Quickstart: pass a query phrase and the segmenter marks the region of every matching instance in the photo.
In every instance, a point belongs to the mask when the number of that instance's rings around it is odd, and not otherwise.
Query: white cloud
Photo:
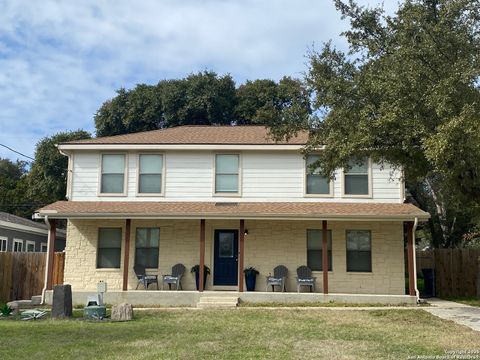
[[[120,87],[131,87],[138,83],[155,83],[164,78],[181,77],[200,70],[210,69],[222,74],[229,72],[239,83],[246,79],[265,78],[279,79],[283,75],[300,76],[305,69],[305,52],[314,42],[318,45],[332,38],[337,46],[345,48],[345,41],[337,36],[345,27],[331,1],[301,0],[292,1],[282,0],[259,1],[249,0],[160,1],[148,0],[138,2],[126,1],[46,1],[11,0],[0,3],[0,142],[32,155],[35,143],[42,137],[58,131],[82,128],[93,131],[93,115],[102,102],[114,95],[114,91]],[[0,157],[17,157],[0,148]]]

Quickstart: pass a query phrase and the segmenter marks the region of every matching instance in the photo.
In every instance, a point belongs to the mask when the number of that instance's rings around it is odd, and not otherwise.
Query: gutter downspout
[[[67,173],[67,177],[66,182],[67,180],[66,193],[66,199],[69,200],[71,199],[72,185],[72,180],[73,182],[72,175],[72,171],[73,173],[72,166],[73,168],[72,160],[72,156],[68,153],[62,150],[58,147],[58,144],[55,144],[60,154],[67,157],[68,158]]]
[[[413,257],[414,277],[414,288],[417,300],[418,303],[420,299],[419,291],[417,287],[417,275],[416,258],[416,254],[415,235],[418,224],[418,217],[415,217],[414,224],[412,229],[413,235],[412,233],[413,239]]]
[[[48,229],[47,248],[47,256],[46,263],[48,266],[49,261],[50,251],[50,239],[51,227],[48,219],[48,215],[44,215],[44,220],[46,224]],[[44,286],[42,290],[41,301],[41,305],[45,305],[45,295],[47,287],[48,271],[48,267],[47,265],[45,271]]]

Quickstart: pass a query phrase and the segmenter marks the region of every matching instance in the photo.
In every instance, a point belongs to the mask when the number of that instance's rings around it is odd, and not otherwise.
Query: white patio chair
[[[158,280],[158,275],[147,275],[146,272],[145,266],[139,265],[135,265],[134,267],[134,271],[136,275],[138,281],[137,283],[136,290],[140,286],[138,285],[143,284],[145,290],[149,290],[148,289],[149,284],[156,284],[157,288],[157,290],[159,289]]]
[[[268,287],[272,285],[272,292],[274,292],[274,286],[279,286],[281,291],[285,291],[286,293],[286,279],[288,275],[288,270],[285,266],[281,265],[280,265],[274,268],[274,274],[272,277],[271,275],[267,276],[266,281],[266,290],[268,293]]]
[[[176,287],[176,290],[182,289],[181,283],[181,279],[185,271],[185,267],[184,265],[179,263],[179,264],[174,265],[172,268],[172,273],[167,275],[162,275],[162,291],[164,288],[164,284],[168,284],[170,290],[173,283]]]
[[[297,292],[300,292],[300,287],[303,286],[309,286],[311,291],[315,292],[316,281],[316,277],[312,277],[312,271],[309,267],[305,266],[301,266],[297,268],[297,275],[296,279],[297,283]]]

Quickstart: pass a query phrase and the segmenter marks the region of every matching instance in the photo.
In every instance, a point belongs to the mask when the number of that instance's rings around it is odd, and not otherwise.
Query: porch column
[[[409,296],[416,296],[415,289],[415,277],[416,275],[414,269],[414,261],[415,261],[413,253],[413,248],[414,244],[413,241],[414,236],[413,231],[413,222],[407,222],[407,256],[408,266],[409,288]]]
[[[201,219],[200,222],[200,252],[199,273],[199,291],[202,292],[204,291],[204,276],[205,254],[205,219]]]
[[[324,294],[328,294],[328,270],[329,266],[328,261],[328,244],[327,239],[328,241],[327,221],[323,219],[322,224],[322,261],[323,283],[323,292]]]
[[[48,220],[50,225],[48,236],[48,240],[47,247],[48,251],[47,256],[47,269],[46,290],[53,290],[53,275],[55,250],[56,232],[56,220]]]
[[[123,291],[126,291],[128,287],[129,261],[130,239],[131,225],[131,219],[126,219],[125,234],[125,243],[124,256],[123,277]]]
[[[240,240],[239,247],[238,268],[238,284],[239,292],[243,292],[244,288],[243,274],[244,266],[244,250],[245,228],[245,222],[242,218],[240,221]]]

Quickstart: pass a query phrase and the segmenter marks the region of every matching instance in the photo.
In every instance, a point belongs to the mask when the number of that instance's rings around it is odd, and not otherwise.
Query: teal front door
[[[213,285],[222,286],[234,286],[238,285],[238,230],[215,230],[214,239],[214,262]]]

